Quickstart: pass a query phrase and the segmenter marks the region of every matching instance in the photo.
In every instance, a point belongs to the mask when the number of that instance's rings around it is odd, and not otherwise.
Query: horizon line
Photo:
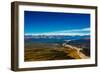
[[[62,34],[64,33],[58,34],[49,34],[45,33],[41,34],[43,33],[40,34],[28,33],[23,35],[27,36],[31,35],[32,36],[45,35],[49,36],[52,35],[59,35],[72,36],[89,36],[91,34],[87,33],[88,34],[80,33],[82,34],[79,33],[75,34],[77,33],[73,34]]]

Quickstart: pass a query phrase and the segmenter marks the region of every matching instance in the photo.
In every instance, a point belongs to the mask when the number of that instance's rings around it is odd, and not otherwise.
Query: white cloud
[[[90,28],[85,28],[83,29],[81,30],[83,31],[90,31]]]
[[[90,28],[84,28],[82,29],[75,29],[69,30],[57,31],[52,32],[40,33],[27,33],[24,35],[64,35],[73,36],[77,35],[81,36],[86,35],[90,35]]]
[[[75,29],[69,30],[57,31],[58,32],[83,32],[87,31],[90,32],[90,28],[84,28],[82,29]]]

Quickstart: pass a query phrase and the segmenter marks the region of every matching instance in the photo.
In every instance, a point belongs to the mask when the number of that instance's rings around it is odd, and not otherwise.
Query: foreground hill
[[[24,40],[25,44],[24,48],[25,46],[25,51],[24,56],[25,56],[24,60],[27,61],[38,61],[53,60],[62,60],[77,59],[86,59],[90,57],[90,36],[73,36],[57,35],[49,35],[51,36],[47,35],[49,36],[45,35],[40,35],[36,36],[23,36],[25,37]]]
[[[53,60],[61,60],[76,59],[84,59],[89,58],[89,57],[85,55],[85,54],[81,52],[82,49],[71,45],[65,44],[63,43],[62,45],[56,44],[52,43],[54,44],[49,43],[51,44],[47,43],[34,43],[32,44],[33,43],[26,45],[25,48],[25,56],[24,54],[25,58],[25,61],[38,61]]]
[[[88,38],[84,38],[86,39],[80,39],[71,41],[70,40],[67,44],[78,47],[83,49],[82,52],[86,54],[88,56],[90,56],[90,39]]]

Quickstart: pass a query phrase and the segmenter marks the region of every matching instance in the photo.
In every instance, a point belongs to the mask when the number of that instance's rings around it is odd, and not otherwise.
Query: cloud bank
[[[77,29],[67,30],[55,31],[51,32],[39,33],[27,33],[24,35],[62,35],[73,36],[77,36],[78,35],[79,36],[90,35],[90,28],[84,28],[82,29]]]

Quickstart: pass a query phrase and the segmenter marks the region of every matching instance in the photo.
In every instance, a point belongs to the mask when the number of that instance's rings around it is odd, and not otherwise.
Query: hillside
[[[89,57],[85,55],[85,54],[81,52],[82,49],[77,47],[66,44],[65,45],[61,44],[63,45],[55,44],[48,44],[44,43],[46,44],[42,43],[33,43],[35,44],[30,44],[25,46],[25,61],[38,61],[53,60],[60,60],[75,59],[84,59],[89,58]]]

